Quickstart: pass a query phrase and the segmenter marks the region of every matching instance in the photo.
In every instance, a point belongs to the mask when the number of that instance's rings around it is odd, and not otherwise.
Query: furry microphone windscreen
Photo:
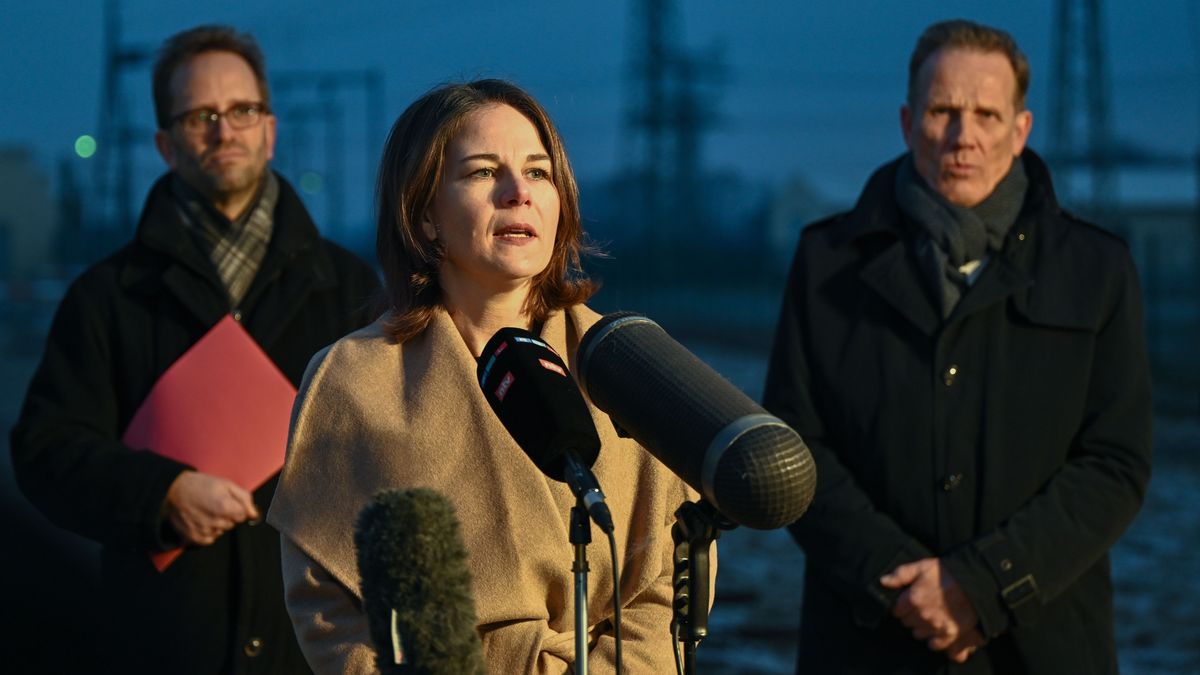
[[[386,675],[486,675],[481,642],[475,628],[477,622],[465,549],[452,503],[436,491],[422,488],[379,492],[360,514],[354,534],[364,605],[380,671]]]

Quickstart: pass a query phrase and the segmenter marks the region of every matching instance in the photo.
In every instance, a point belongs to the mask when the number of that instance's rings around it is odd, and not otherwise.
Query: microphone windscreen
[[[606,315],[586,332],[580,343],[578,372],[581,384],[595,406],[609,414],[615,424],[710,501],[724,515],[739,524],[758,529],[770,529],[791,523],[804,513],[812,499],[816,481],[815,467],[806,445],[796,432],[766,411],[668,335],[660,326],[646,317],[628,312]]]
[[[381,673],[397,675],[486,675],[480,638],[476,630],[476,616],[465,550],[452,504],[444,496],[428,488],[380,491],[359,515],[354,536],[365,612]]]
[[[544,474],[555,480],[564,481],[564,453],[571,449],[585,466],[591,467],[599,455],[600,441],[583,396],[561,357],[546,343],[527,330],[507,326],[496,332],[484,348],[477,367],[477,375],[485,398],[512,437]]]

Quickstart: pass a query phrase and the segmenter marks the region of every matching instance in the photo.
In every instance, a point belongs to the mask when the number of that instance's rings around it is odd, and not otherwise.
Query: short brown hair
[[[591,250],[584,242],[576,182],[560,137],[544,108],[523,89],[503,80],[487,79],[435,87],[408,107],[393,125],[384,148],[376,185],[377,219],[377,257],[385,279],[385,308],[394,312],[384,329],[397,341],[404,342],[423,331],[443,304],[442,290],[436,278],[443,251],[441,242],[427,240],[421,229],[422,218],[433,201],[440,180],[446,148],[468,115],[490,104],[509,105],[531,121],[550,157],[552,179],[560,200],[560,215],[551,258],[545,270],[535,276],[524,309],[535,321],[543,321],[551,312],[586,301],[598,287],[583,274],[580,257]]]
[[[1014,103],[1018,109],[1024,109],[1030,78],[1030,68],[1027,58],[1020,50],[1010,34],[1002,30],[967,20],[958,19],[936,23],[928,27],[918,39],[910,59],[907,98],[910,107],[916,105],[918,76],[922,66],[937,51],[944,48],[953,48],[1003,54],[1009,61],[1013,69],[1017,84]]]
[[[166,40],[158,52],[152,75],[152,92],[158,129],[165,129],[171,124],[172,102],[171,79],[178,68],[186,64],[199,54],[216,51],[225,51],[238,55],[249,65],[255,76],[262,101],[269,109],[270,97],[265,71],[265,60],[254,38],[249,34],[241,33],[230,27],[218,25],[204,25],[178,33]]]

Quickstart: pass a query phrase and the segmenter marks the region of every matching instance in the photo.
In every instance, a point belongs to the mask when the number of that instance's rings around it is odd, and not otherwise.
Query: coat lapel
[[[933,335],[943,324],[939,311],[922,282],[924,274],[908,251],[897,225],[902,219],[891,193],[898,161],[893,161],[876,172],[869,181],[859,201],[851,212],[843,236],[845,241],[865,245],[869,238],[887,235],[895,238],[867,263],[860,272],[862,282],[926,335]],[[1041,235],[1039,225],[1030,213],[1056,212],[1058,207],[1049,183],[1048,173],[1040,159],[1027,149],[1023,160],[1032,185],[1022,215],[1011,230],[1003,252],[994,258],[975,286],[968,290],[949,317],[948,323],[960,320],[1033,285],[1034,240]],[[1023,232],[1024,239],[1016,238]]]
[[[240,307],[245,317],[242,323],[260,345],[266,350],[280,337],[296,314],[301,311],[313,291],[337,285],[332,262],[317,245],[321,237],[294,190],[280,178],[280,192],[269,249]],[[195,242],[169,194],[169,174],[159,180],[152,189],[139,225],[137,239],[141,245],[165,257],[144,257],[123,269],[122,284],[133,290],[141,288],[148,293],[158,293],[163,288],[206,328],[213,325],[232,309],[214,267]]]
[[[338,284],[332,262],[319,246],[320,234],[294,191],[287,182],[279,178],[280,191],[274,219],[274,227],[268,251],[242,303],[246,328],[264,348],[269,348],[283,333],[297,314],[302,311],[312,291],[331,288]]]
[[[953,322],[960,320],[993,304],[1004,300],[1018,291],[1032,285],[1033,279],[1029,272],[1016,264],[1011,257],[1002,255],[992,261],[992,269],[985,270],[977,284],[968,290],[949,317],[948,321]]]
[[[862,268],[860,278],[866,286],[872,290],[895,309],[925,335],[933,335],[941,320],[921,280],[921,273],[901,240],[896,241]]]
[[[169,194],[168,182],[170,178],[169,174],[159,179],[150,192],[138,226],[136,241],[143,253],[136,256],[120,271],[120,284],[133,292],[140,292],[150,295],[159,294],[164,289],[205,328],[212,326],[230,310],[226,294],[213,265],[204,255],[188,230]]]
[[[1056,213],[1058,209],[1053,193],[1048,172],[1040,159],[1027,149],[1022,160],[1031,183],[1022,212],[1008,233],[1003,249],[994,256],[976,284],[965,293],[948,320],[952,322],[967,317],[1034,285],[1037,250],[1044,245],[1045,227],[1042,221],[1047,213]],[[1015,300],[1021,305],[1023,293]]]
[[[284,271],[279,256],[268,255],[263,261],[272,260],[271,269],[260,269],[243,304],[245,316],[244,323],[247,330],[264,349],[270,347],[288,327],[293,319],[301,310],[313,290],[324,285],[319,273],[313,268],[305,269],[301,266],[294,266]]]
[[[207,280],[181,265],[177,264],[167,267],[161,278],[162,286],[205,327],[212,327],[225,315],[229,313],[228,302],[222,294],[216,293]]]
[[[848,213],[836,239],[837,245],[856,246],[859,256],[865,260],[859,272],[860,281],[924,334],[933,336],[941,321],[941,317],[922,281],[922,274],[912,256],[908,252],[899,226],[900,216],[893,197],[895,177],[901,157],[880,168],[870,178],[854,208]]]

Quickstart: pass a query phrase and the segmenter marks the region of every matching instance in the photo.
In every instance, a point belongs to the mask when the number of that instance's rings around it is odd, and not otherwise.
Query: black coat
[[[86,271],[70,286],[54,318],[44,354],[11,437],[15,475],[24,494],[56,524],[101,543],[106,625],[112,672],[198,673],[307,672],[283,603],[278,533],[266,524],[242,524],[210,546],[190,548],[160,575],[151,565],[146,552],[171,547],[161,509],[168,487],[185,466],[149,451],[127,447],[118,440],[158,377],[232,308],[213,265],[183,222],[163,178],[156,183],[147,200],[134,241]],[[369,320],[367,306],[379,283],[372,269],[353,254],[322,238],[292,188],[282,178],[270,245],[244,301],[232,312],[293,384],[298,385],[311,355]],[[253,494],[260,511],[266,513],[276,484],[275,477]]]
[[[1121,240],[1060,210],[1045,165],[1030,151],[1023,155],[1030,186],[1020,215],[1003,246],[946,321],[909,244],[917,228],[897,211],[893,188],[898,161],[875,172],[854,209],[804,229],[788,283],[765,388],[765,405],[796,429],[812,448],[818,471],[818,491],[811,510],[789,529],[805,551],[807,565],[799,653],[800,672],[926,673],[944,671],[950,662],[916,640],[887,612],[897,593],[884,590],[876,580],[899,564],[930,556],[942,557],[975,606],[989,644],[952,673],[1115,673],[1112,594],[1107,553],[1142,503],[1151,467],[1151,403],[1139,284],[1127,248]]]

